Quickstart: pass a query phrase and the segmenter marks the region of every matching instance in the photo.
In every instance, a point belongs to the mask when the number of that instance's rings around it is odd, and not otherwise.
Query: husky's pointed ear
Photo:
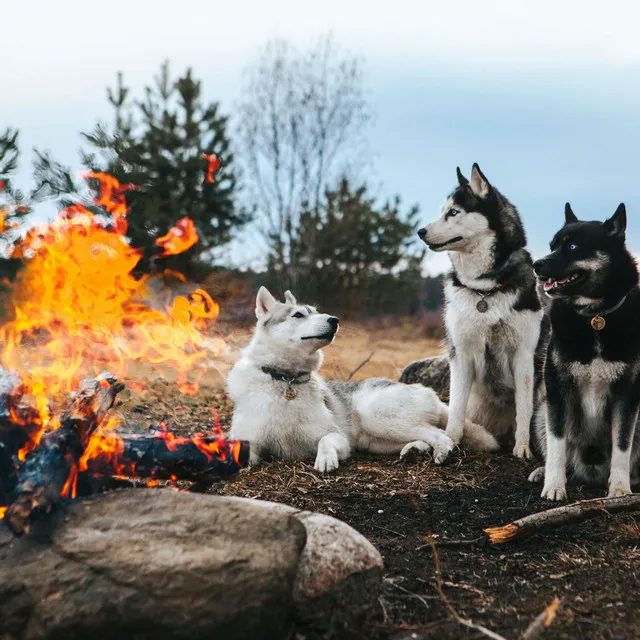
[[[256,307],[255,311],[257,319],[264,319],[271,311],[276,302],[276,300],[266,287],[262,286],[259,290],[256,299]]]
[[[486,178],[480,169],[477,163],[473,164],[470,182],[470,187],[475,195],[481,198],[485,198],[489,194],[490,186]]]
[[[612,217],[608,219],[603,223],[606,231],[610,235],[615,236],[623,240],[625,239],[626,225],[626,209],[624,203],[621,203],[616,210]]]
[[[569,202],[568,201],[565,205],[565,225],[576,222],[578,222],[578,218],[577,217],[573,211]]]
[[[285,302],[288,304],[296,305],[297,301],[295,297],[291,292],[290,290],[286,290],[284,294]]]
[[[462,187],[466,186],[469,182],[467,178],[463,175],[459,167],[456,168],[457,174],[457,178],[460,186]]]

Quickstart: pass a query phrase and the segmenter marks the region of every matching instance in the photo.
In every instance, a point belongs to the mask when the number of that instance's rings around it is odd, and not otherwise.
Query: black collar
[[[581,309],[577,308],[575,309],[578,314],[585,316],[605,316],[619,309],[623,305],[627,298],[628,294],[624,294],[626,295],[616,304],[608,309],[604,309],[597,311],[588,307]]]
[[[466,289],[478,295],[482,298],[491,296],[498,292],[502,291],[508,288],[511,283],[509,279],[505,279],[503,282],[498,282],[497,286],[491,289],[484,290],[476,289],[470,287],[462,283],[455,272],[453,274],[453,282],[454,286]],[[481,279],[488,276],[479,276]]]
[[[290,385],[299,385],[307,383],[310,381],[310,372],[306,371],[298,371],[286,370],[273,367],[264,366],[260,368],[264,373],[270,375],[273,380],[284,382]]]

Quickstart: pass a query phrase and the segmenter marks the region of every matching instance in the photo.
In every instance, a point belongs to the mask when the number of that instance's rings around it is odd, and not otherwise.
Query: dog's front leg
[[[614,397],[619,398],[614,404],[612,414],[612,452],[608,496],[615,497],[631,494],[630,478],[631,474],[630,463],[632,447],[638,416],[639,403],[638,396],[638,390],[632,385],[624,385],[624,389],[616,389]]]
[[[335,470],[339,465],[339,461],[347,458],[350,453],[350,447],[348,438],[344,434],[337,432],[332,432],[322,437],[319,441],[314,468],[318,471],[325,473]]]
[[[547,404],[546,435],[547,445],[544,488],[540,497],[556,501],[566,499],[567,495],[566,488],[566,460],[567,454],[566,427],[568,399],[566,391],[564,396],[553,360],[551,351],[549,351],[546,362],[544,375],[547,397]]]
[[[527,349],[521,349],[516,352],[513,362],[516,414],[515,446],[513,450],[513,455],[519,458],[531,459],[530,443],[530,427],[533,411],[534,354]]]
[[[465,357],[458,350],[450,361],[450,400],[449,413],[446,432],[456,445],[462,440],[464,428],[466,411],[470,395],[474,374],[473,362]]]

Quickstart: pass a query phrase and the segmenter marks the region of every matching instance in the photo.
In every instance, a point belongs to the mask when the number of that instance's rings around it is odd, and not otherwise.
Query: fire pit
[[[223,342],[205,338],[203,331],[217,318],[218,306],[206,292],[197,288],[188,295],[173,295],[168,290],[164,300],[158,298],[158,278],[132,274],[143,253],[126,241],[128,208],[125,195],[138,187],[120,184],[114,177],[103,173],[89,173],[86,177],[96,193],[91,210],[79,202],[65,208],[54,222],[34,227],[12,247],[12,257],[24,258],[25,266],[12,286],[13,319],[0,327],[0,339],[4,347],[0,375],[0,514],[16,535],[28,534],[33,519],[50,511],[62,499],[70,499],[116,485],[118,480],[136,478],[151,485],[161,480],[189,480],[202,485],[235,473],[249,461],[248,443],[227,442],[216,419],[213,433],[179,438],[161,423],[148,435],[121,435],[116,419],[107,415],[126,379],[134,389],[145,383],[129,376],[129,364],[142,361],[169,367],[177,372],[177,386],[186,395],[197,393],[199,382],[194,365],[222,348]],[[199,241],[193,221],[185,217],[156,242],[158,259],[181,253]],[[212,158],[208,158],[207,181],[213,180]],[[178,273],[171,276],[185,281]]]

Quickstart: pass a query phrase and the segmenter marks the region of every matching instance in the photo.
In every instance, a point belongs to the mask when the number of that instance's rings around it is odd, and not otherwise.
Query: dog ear
[[[626,209],[624,203],[621,203],[616,210],[612,217],[608,219],[603,223],[606,231],[610,235],[615,236],[623,240],[625,239],[626,225]]]
[[[571,204],[567,202],[565,205],[565,225],[571,223],[578,222],[578,218],[577,217],[573,211],[570,205]]]
[[[475,195],[481,198],[485,198],[489,194],[490,186],[486,178],[480,169],[477,163],[473,164],[470,182],[470,187]]]
[[[257,319],[262,319],[268,315],[275,305],[276,301],[272,294],[268,291],[266,287],[262,286],[259,290],[256,299],[256,307],[255,311]]]
[[[460,186],[462,187],[467,186],[469,182],[467,178],[462,174],[460,168],[458,167],[456,168],[457,174],[457,178]]]
[[[297,301],[295,297],[291,292],[292,291],[288,290],[284,292],[285,302],[288,304],[296,305]]]

